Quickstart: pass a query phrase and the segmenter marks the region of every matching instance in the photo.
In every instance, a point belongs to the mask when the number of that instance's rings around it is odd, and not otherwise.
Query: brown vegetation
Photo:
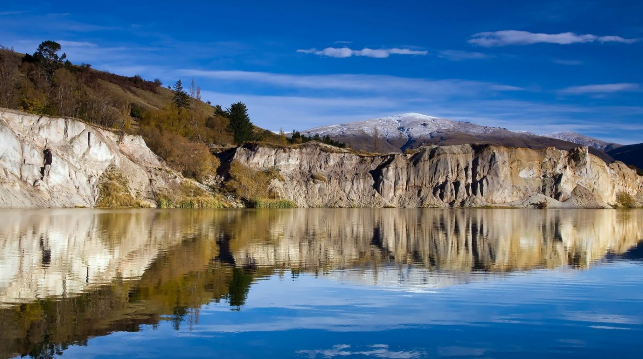
[[[269,190],[269,183],[274,179],[282,181],[284,180],[277,169],[264,171],[256,171],[234,161],[230,166],[228,174],[230,178],[225,184],[225,188],[239,197],[250,203],[258,200],[273,199],[277,199],[277,194]]]
[[[617,200],[618,204],[624,208],[635,208],[636,204],[634,200],[631,195],[625,192],[621,192],[617,193]]]
[[[101,208],[133,208],[150,207],[143,204],[132,195],[129,190],[127,180],[119,170],[114,166],[109,166],[100,179],[99,190],[99,197],[96,203],[96,207]]]

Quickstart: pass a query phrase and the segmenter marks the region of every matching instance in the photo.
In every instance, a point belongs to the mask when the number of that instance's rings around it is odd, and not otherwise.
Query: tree
[[[42,70],[44,71],[48,81],[51,82],[54,72],[63,65],[63,61],[67,58],[64,52],[60,57],[58,53],[61,49],[61,45],[54,41],[43,41],[38,47],[36,51],[33,55],[33,58]]]
[[[8,50],[0,45],[0,107],[13,107],[16,101],[20,76],[19,65],[19,58],[15,56]]]
[[[53,79],[54,84],[53,101],[57,110],[57,114],[61,116],[76,117],[78,109],[80,86],[77,81],[75,76],[65,68],[60,68],[54,72]]]
[[[194,79],[191,79],[190,88],[190,94],[189,92],[190,97],[195,98],[196,98],[196,85]]]
[[[229,115],[222,107],[221,105],[215,105],[214,108],[214,115],[217,116],[224,117],[228,117]]]
[[[282,128],[280,128],[279,135],[279,143],[284,146],[288,144],[287,138],[285,133]]]
[[[235,143],[240,144],[249,141],[253,139],[253,126],[247,113],[247,108],[244,103],[239,102],[231,105],[231,106],[227,111],[230,122],[229,128],[233,131]]]
[[[66,54],[64,53],[59,57],[57,53],[61,50],[61,45],[54,41],[44,41],[38,46],[37,50],[33,55],[36,60],[52,63],[61,64],[66,58]]]
[[[373,127],[372,139],[373,143],[373,152],[377,153],[379,150],[379,142],[380,138],[378,129],[377,127]]]
[[[188,108],[190,103],[190,99],[189,96],[183,88],[181,80],[179,79],[175,84],[173,90],[174,94],[173,99],[174,104],[179,108]]]

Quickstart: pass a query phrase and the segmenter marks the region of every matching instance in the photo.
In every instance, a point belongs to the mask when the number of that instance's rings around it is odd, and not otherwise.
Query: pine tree
[[[183,88],[181,80],[179,79],[175,84],[173,90],[174,94],[173,99],[174,104],[179,108],[188,108],[190,103],[190,99],[189,96]]]
[[[244,103],[239,102],[231,105],[231,106],[227,111],[230,122],[229,128],[233,131],[234,135],[234,139],[235,143],[240,144],[251,140],[254,138],[253,133],[253,126],[247,113],[247,108]]]

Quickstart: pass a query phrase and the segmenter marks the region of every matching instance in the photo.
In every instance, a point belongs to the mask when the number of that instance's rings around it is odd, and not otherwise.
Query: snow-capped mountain
[[[434,133],[440,131],[450,131],[471,134],[482,134],[495,132],[503,129],[478,125],[468,122],[456,121],[415,113],[406,113],[404,114],[384,117],[375,119],[332,125],[317,127],[302,132],[308,135],[318,134],[321,136],[327,135],[331,137],[345,137],[372,136],[376,135],[381,138],[392,139],[402,138],[407,139],[431,138]]]
[[[592,147],[603,151],[607,151],[616,147],[621,146],[617,144],[604,141],[590,137],[586,136],[573,132],[565,131],[567,132],[560,132],[550,133],[543,136],[553,138],[569,142],[575,143],[580,145]]]
[[[492,144],[514,147],[542,148],[549,147],[557,147],[563,149],[569,149],[581,145],[591,146],[592,152],[606,159],[611,160],[603,151],[616,145],[570,132],[542,136],[523,131],[510,131],[505,128],[484,126],[464,121],[456,121],[415,113],[402,114],[367,120],[317,127],[301,132],[311,137],[316,134],[327,136],[346,143],[350,147],[374,152],[401,151],[426,144],[451,145],[469,143]]]

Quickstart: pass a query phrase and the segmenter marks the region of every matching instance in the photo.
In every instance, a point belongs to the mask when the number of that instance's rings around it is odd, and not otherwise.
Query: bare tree
[[[373,152],[378,152],[379,148],[379,131],[377,127],[373,127],[372,140],[373,148]]]
[[[190,97],[195,98],[196,98],[196,88],[197,88],[194,80],[192,79],[191,78],[190,90],[189,88]]]

